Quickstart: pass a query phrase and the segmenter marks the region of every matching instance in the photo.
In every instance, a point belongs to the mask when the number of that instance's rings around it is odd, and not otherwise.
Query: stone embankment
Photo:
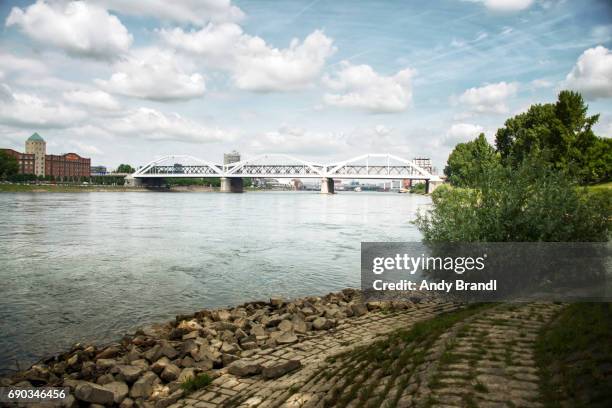
[[[391,375],[371,361],[354,361],[347,357],[351,351],[365,349],[399,329],[408,330],[416,323],[428,321],[441,313],[461,309],[461,305],[445,302],[420,302],[418,297],[406,302],[363,302],[360,291],[348,289],[321,297],[309,297],[288,302],[280,298],[273,298],[268,302],[253,302],[229,309],[200,311],[192,315],[177,316],[175,321],[139,331],[105,347],[77,344],[68,352],[45,361],[2,381],[2,385],[69,386],[72,394],[63,406],[106,406],[163,408],[266,407],[380,406],[381,401],[394,401],[390,406],[417,407],[427,402],[444,406],[503,406],[508,401],[516,400],[538,408],[536,372],[531,349],[536,330],[559,306],[541,306],[535,318],[530,309],[512,310],[499,306],[471,317],[435,339],[424,360],[400,367]],[[191,379],[200,379],[204,373],[213,381],[201,389],[189,393],[180,385]],[[355,385],[370,392],[363,395],[354,392]],[[404,344],[400,352],[411,349],[412,345]]]
[[[164,408],[187,396],[180,384],[205,372],[213,379],[225,375],[241,377],[256,375],[272,380],[304,365],[299,353],[292,358],[277,358],[277,354],[291,345],[299,345],[307,352],[328,348],[324,333],[334,333],[351,322],[354,326],[359,319],[380,307],[376,302],[364,305],[359,290],[347,289],[321,297],[309,297],[288,302],[280,298],[273,298],[268,302],[253,302],[229,309],[201,311],[191,315],[176,316],[175,321],[140,330],[116,343],[101,347],[77,343],[70,351],[45,360],[27,370],[3,379],[0,385],[32,386],[66,386],[71,388],[71,396],[65,405],[72,406],[87,404],[128,407],[137,406]]]

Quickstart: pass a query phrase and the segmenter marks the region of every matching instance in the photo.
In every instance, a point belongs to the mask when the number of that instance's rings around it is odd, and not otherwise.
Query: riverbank
[[[303,366],[297,355],[280,359],[276,349],[300,344],[305,354],[318,353],[326,336],[350,325],[357,327],[374,315],[382,318],[386,313],[411,309],[420,310],[420,298],[413,298],[413,302],[396,302],[392,303],[374,302],[364,303],[360,291],[353,289],[345,290],[320,297],[307,297],[290,301],[280,298],[246,303],[232,308],[200,311],[192,314],[176,316],[174,321],[150,326],[124,336],[120,341],[103,346],[76,343],[69,351],[45,359],[27,369],[2,380],[1,386],[59,386],[70,387],[73,396],[67,406],[75,406],[80,402],[129,407],[133,405],[164,407],[187,395],[187,390],[195,383],[206,383],[226,373],[242,378],[259,374],[270,381]],[[441,306],[431,303],[426,308],[445,310],[452,305]],[[270,360],[265,363],[256,361],[259,357]],[[358,335],[345,345],[360,339]],[[394,326],[379,329],[386,331]]]
[[[232,308],[201,311],[176,317],[173,321],[138,330],[115,343],[104,346],[77,344],[68,352],[55,356],[1,381],[1,386],[62,386],[70,388],[71,394],[62,406],[73,407],[95,404],[106,406],[172,408],[213,407],[258,407],[377,406],[410,407],[440,404],[452,406],[510,406],[543,407],[580,402],[593,406],[609,397],[609,338],[612,316],[610,306],[594,304],[574,307],[556,303],[464,305],[416,297],[409,301],[364,303],[360,290],[346,289],[320,297],[307,297],[290,301],[280,298],[248,303]],[[554,375],[560,363],[566,372],[562,378]],[[553,390],[561,396],[551,394],[551,381],[562,382]],[[593,355],[583,352],[586,344]],[[581,394],[572,394],[578,386]],[[567,320],[574,320],[575,329]]]
[[[71,185],[33,184],[9,184],[5,183],[0,185],[0,193],[21,193],[25,192],[36,193],[68,193],[91,192],[145,192],[150,190],[140,187],[116,186],[94,185]]]

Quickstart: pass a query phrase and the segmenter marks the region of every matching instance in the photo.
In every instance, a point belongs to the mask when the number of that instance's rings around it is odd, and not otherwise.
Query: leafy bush
[[[419,213],[415,222],[423,234],[425,241],[436,242],[531,242],[535,241],[566,242],[607,241],[610,224],[610,194],[588,194],[585,188],[580,189],[562,173],[529,158],[516,169],[498,166],[486,169],[478,188],[464,189],[441,186],[432,195],[433,209]]]

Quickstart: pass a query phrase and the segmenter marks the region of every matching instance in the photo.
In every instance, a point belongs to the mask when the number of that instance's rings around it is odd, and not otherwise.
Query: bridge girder
[[[208,161],[185,155],[176,155],[166,156],[152,161],[131,175],[135,178],[179,178],[224,177],[224,178],[243,177],[270,178],[320,178],[349,179],[410,179],[440,181],[438,177],[428,172],[411,161],[388,154],[369,154],[355,157],[348,160],[327,165],[309,162],[286,155],[278,154],[270,154],[224,165],[218,165]],[[179,163],[169,164],[167,163],[184,160],[196,163],[185,165]],[[374,163],[370,164],[370,159],[386,160],[386,164]],[[282,159],[287,161],[276,164],[270,161]]]

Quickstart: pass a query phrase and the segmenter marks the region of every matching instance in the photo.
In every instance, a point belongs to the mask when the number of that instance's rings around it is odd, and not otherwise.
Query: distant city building
[[[46,158],[46,143],[42,137],[37,133],[33,133],[26,141],[25,146],[25,150],[27,154],[33,154],[35,157],[35,163],[34,174],[38,176],[45,176],[46,168],[45,164]]]
[[[35,168],[35,155],[33,154],[21,153],[16,151],[12,149],[0,149],[0,150],[13,157],[17,160],[19,167],[19,174],[34,174]]]
[[[234,150],[233,152],[227,153],[224,154],[224,165],[233,163],[238,162],[242,159],[241,158],[240,153]]]
[[[45,170],[46,174],[58,178],[90,177],[90,158],[84,158],[75,153],[68,153],[63,155],[46,155],[45,165],[46,169]]]
[[[25,145],[26,152],[22,153],[11,149],[1,149],[17,159],[19,163],[19,174],[34,174],[38,176],[50,176],[61,179],[79,177],[89,177],[91,174],[90,159],[82,157],[75,153],[69,153],[62,155],[46,155],[46,141],[37,133],[35,133],[27,139]]]
[[[91,166],[90,171],[90,175],[93,176],[103,176],[108,174],[108,172],[107,167],[103,166]]]

